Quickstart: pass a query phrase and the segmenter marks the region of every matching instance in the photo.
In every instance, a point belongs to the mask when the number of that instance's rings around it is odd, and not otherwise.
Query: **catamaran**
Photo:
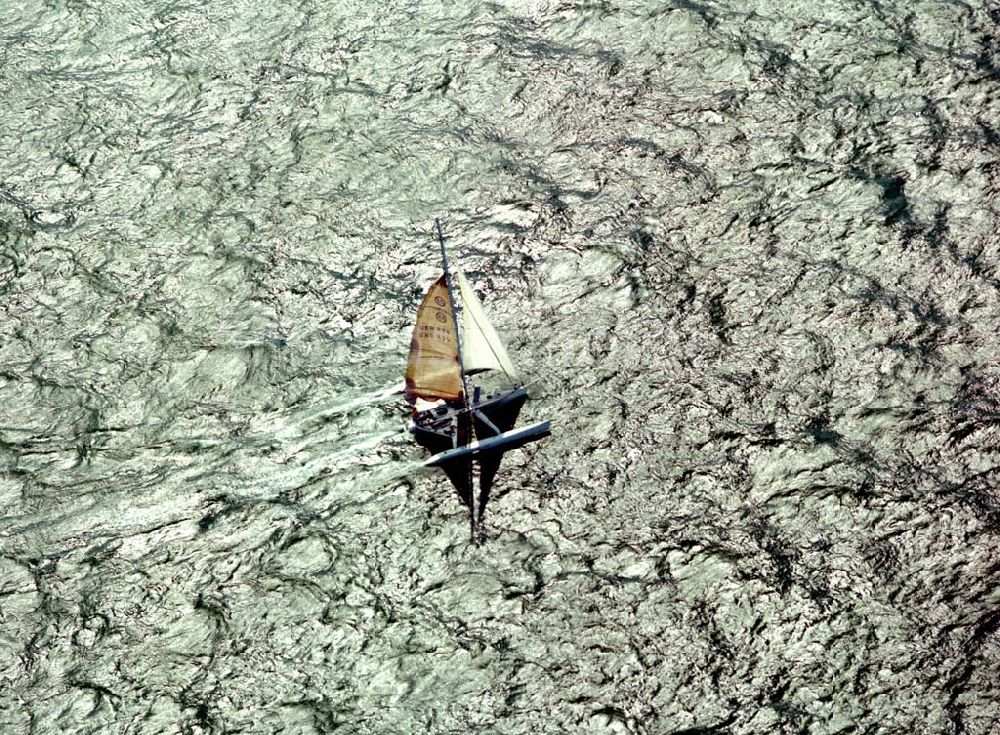
[[[433,453],[424,465],[443,469],[468,509],[473,541],[481,531],[486,504],[504,452],[550,435],[550,422],[542,421],[515,430],[516,419],[528,396],[527,388],[520,382],[510,357],[463,272],[451,272],[440,222],[435,220],[442,260],[443,273],[428,290],[418,310],[406,370],[405,397],[414,410],[410,430],[418,443]],[[476,494],[474,481],[478,464],[479,489]]]

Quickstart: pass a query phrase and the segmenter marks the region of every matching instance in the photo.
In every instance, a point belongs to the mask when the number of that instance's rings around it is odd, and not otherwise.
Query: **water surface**
[[[5,3],[0,33],[0,729],[5,733],[957,733],[1000,732],[1000,494],[997,490],[1000,384],[997,209],[1000,137],[998,13],[987,3],[818,3],[166,3]],[[487,543],[470,547],[463,509],[442,477],[416,469],[423,454],[405,435],[405,410],[387,391],[400,382],[416,303],[438,273],[432,223],[436,215],[532,388],[524,420],[553,419],[555,436],[506,458],[489,510]]]

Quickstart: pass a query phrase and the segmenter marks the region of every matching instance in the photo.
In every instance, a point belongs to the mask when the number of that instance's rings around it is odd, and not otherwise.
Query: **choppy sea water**
[[[0,22],[0,733],[93,733],[1000,733],[1000,292],[997,220],[1000,179],[1000,10],[985,2],[679,2],[177,3],[4,2]],[[415,305],[438,271],[432,224],[437,215],[534,393],[523,420],[553,419],[554,437],[507,456],[488,511],[486,543],[470,546],[465,512],[443,477],[417,469],[422,453],[405,435],[406,410],[388,391],[401,380]]]

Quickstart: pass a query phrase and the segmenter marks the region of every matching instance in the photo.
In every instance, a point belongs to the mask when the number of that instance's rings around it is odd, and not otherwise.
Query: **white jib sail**
[[[461,347],[463,365],[467,373],[486,370],[502,370],[512,378],[516,378],[516,371],[505,348],[496,331],[486,316],[481,303],[463,273],[460,270],[457,274],[462,300],[462,322],[463,330]]]

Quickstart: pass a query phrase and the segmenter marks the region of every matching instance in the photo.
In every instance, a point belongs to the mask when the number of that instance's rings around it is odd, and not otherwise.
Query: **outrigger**
[[[435,220],[442,260],[443,274],[429,289],[418,310],[407,365],[405,395],[413,410],[413,422],[410,428],[417,442],[434,454],[423,464],[444,470],[469,512],[471,534],[474,542],[481,533],[485,510],[494,479],[504,452],[550,435],[550,421],[542,421],[514,430],[518,415],[528,396],[527,388],[520,382],[507,352],[467,279],[460,270],[452,275],[440,222]],[[507,384],[504,390],[495,386],[500,375]],[[474,482],[478,464],[479,492],[475,493]],[[470,378],[475,375],[479,384],[470,386]],[[455,281],[461,305],[456,298]]]

